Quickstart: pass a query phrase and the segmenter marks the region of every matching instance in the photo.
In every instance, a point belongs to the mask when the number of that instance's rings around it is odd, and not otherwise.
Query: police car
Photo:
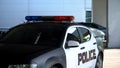
[[[9,30],[6,34],[0,41],[0,55],[1,53],[0,60],[0,68],[102,68],[103,62],[103,51],[100,46],[97,45],[97,42],[92,32],[89,28],[79,24],[73,22],[74,17],[72,16],[26,16],[26,18],[27,22],[23,24],[18,25],[10,29]]]

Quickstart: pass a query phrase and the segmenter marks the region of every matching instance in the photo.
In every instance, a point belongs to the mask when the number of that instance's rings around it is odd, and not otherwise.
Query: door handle
[[[80,49],[83,50],[81,49],[85,49],[85,47],[81,47]]]
[[[94,42],[93,45],[96,45],[98,43]]]

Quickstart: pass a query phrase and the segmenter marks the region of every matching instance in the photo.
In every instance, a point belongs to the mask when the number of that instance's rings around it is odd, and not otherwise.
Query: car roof
[[[102,30],[100,29],[106,29],[106,28],[98,24],[94,23],[80,23],[80,24],[85,26],[94,28]]]
[[[59,28],[60,27],[61,28],[65,28],[66,29],[70,26],[76,25],[80,25],[85,26],[79,23],[77,23],[73,22],[75,23],[66,22],[68,23],[64,22],[66,23],[62,22],[31,22],[33,23],[29,22],[27,22],[19,25],[18,26],[26,26],[39,27],[50,27],[48,26]],[[17,27],[17,26],[16,26],[16,27]]]

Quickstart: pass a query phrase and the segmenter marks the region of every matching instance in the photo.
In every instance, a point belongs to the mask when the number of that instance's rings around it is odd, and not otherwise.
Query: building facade
[[[25,16],[31,15],[44,16],[64,15],[71,15],[75,17],[75,20],[73,21],[81,22],[85,22],[86,20],[86,11],[90,11],[91,9],[91,0],[10,0],[12,1],[4,0],[0,0],[0,29],[1,27],[4,28],[8,28],[24,22],[25,21],[24,17],[25,19]]]

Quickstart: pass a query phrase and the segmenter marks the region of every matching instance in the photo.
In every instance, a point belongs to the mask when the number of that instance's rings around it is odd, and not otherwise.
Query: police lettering
[[[79,53],[78,56],[78,65],[80,65],[80,62],[85,63],[92,60],[96,59],[96,55],[95,50],[94,48],[93,50],[91,50],[87,52],[88,51],[81,53]]]

